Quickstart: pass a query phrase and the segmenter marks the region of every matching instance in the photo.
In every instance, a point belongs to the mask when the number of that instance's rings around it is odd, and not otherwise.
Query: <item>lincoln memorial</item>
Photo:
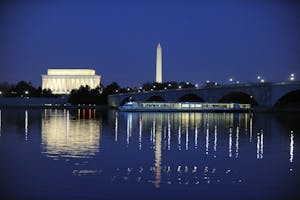
[[[90,88],[94,88],[100,85],[100,80],[101,76],[95,74],[95,70],[91,69],[48,69],[47,71],[47,75],[42,75],[42,89],[51,89],[52,93],[55,94],[68,94],[70,93],[72,89],[77,89],[81,86],[86,86],[87,84]]]

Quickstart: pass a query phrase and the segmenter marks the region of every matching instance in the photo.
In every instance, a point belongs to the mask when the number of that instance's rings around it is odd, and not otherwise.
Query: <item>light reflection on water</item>
[[[2,127],[2,112],[0,108],[0,135],[1,137]]]
[[[139,171],[149,168],[149,172],[144,176],[149,178],[148,182],[152,182],[156,188],[160,187],[163,178],[167,174],[169,178],[164,182],[168,184],[174,183],[173,177],[169,175],[172,171],[177,173],[176,184],[183,184],[182,174],[192,171],[192,176],[188,177],[194,181],[186,180],[186,183],[199,184],[199,179],[202,176],[196,172],[200,167],[196,165],[184,166],[178,163],[174,166],[164,162],[162,157],[163,151],[192,151],[197,150],[203,153],[211,159],[221,156],[226,156],[224,149],[227,140],[228,158],[239,159],[240,144],[239,146],[240,135],[245,139],[248,134],[248,144],[252,143],[253,120],[253,116],[248,113],[170,113],[123,113],[113,112],[114,118],[114,141],[119,145],[126,145],[126,149],[133,145],[138,145],[138,148],[141,152],[149,147],[153,150],[154,158],[153,163],[148,166],[139,166]],[[73,117],[68,110],[45,110],[42,116],[42,152],[49,157],[90,158],[94,156],[99,152],[101,135],[102,119],[95,119],[95,110],[90,109],[86,110],[77,110],[77,117]],[[261,129],[256,135],[256,159],[263,159],[264,149],[264,133]],[[212,181],[208,174],[216,172],[216,167],[210,168],[204,165],[202,178],[208,183]],[[98,174],[101,169],[97,170],[83,169],[74,169],[73,175],[92,174]],[[294,149],[293,134],[291,134],[290,151],[290,162],[292,162]],[[25,114],[25,135],[27,135],[28,130],[28,114],[26,109]],[[222,155],[218,154],[218,140],[222,147]],[[120,177],[113,175],[114,179],[122,179],[127,180],[128,176]],[[126,143],[118,143],[118,139],[126,137]],[[142,178],[140,173],[136,179],[139,183]],[[131,173],[133,169],[127,168],[127,175]],[[224,173],[229,174],[232,169],[227,169]],[[242,182],[241,177],[235,181]],[[218,179],[214,181],[220,182],[222,180]],[[154,176],[153,180],[151,177],[152,172]],[[221,136],[218,135],[221,129]],[[116,165],[115,169],[120,169]],[[126,134],[123,134],[125,129]]]
[[[166,140],[168,150],[171,150],[171,135],[173,135],[173,141],[177,137],[177,145],[178,150],[189,150],[191,143],[193,143],[193,148],[198,149],[198,140],[199,134],[205,134],[205,151],[207,155],[212,148],[217,152],[218,130],[219,128],[228,130],[229,136],[229,150],[231,153],[232,145],[232,136],[234,133],[236,138],[235,145],[236,152],[238,155],[239,143],[238,145],[240,128],[244,129],[244,134],[248,135],[252,135],[252,126],[250,129],[250,134],[246,127],[249,126],[249,120],[246,121],[242,119],[248,119],[252,120],[248,113],[242,114],[238,114],[238,119],[234,123],[234,114],[215,114],[211,113],[207,114],[197,113],[125,113],[121,113],[123,118],[126,117],[126,141],[128,145],[132,137],[132,128],[138,126],[139,139],[139,143],[142,143],[142,136],[145,133],[150,133],[150,142],[155,145],[156,141],[156,135],[158,134],[163,135],[163,139],[168,139]],[[119,137],[118,122],[119,124],[118,114],[115,114],[115,141],[117,142]],[[134,126],[133,123],[137,123]]]
[[[290,130],[264,116],[257,116],[247,113],[124,113],[113,110],[100,113],[93,109],[73,110],[54,110],[48,109],[40,111],[39,115],[33,116],[31,109],[13,113],[9,117],[7,113],[0,110],[0,143],[6,136],[8,124],[20,124],[22,142],[33,145],[34,140],[40,133],[40,153],[52,163],[60,162],[71,167],[67,171],[59,167],[57,173],[62,176],[69,175],[77,180],[93,186],[109,184],[122,186],[131,185],[142,185],[144,189],[150,186],[160,191],[167,186],[176,188],[177,187],[204,185],[220,185],[228,189],[237,185],[248,184],[247,187],[256,187],[258,180],[265,176],[267,184],[272,184],[277,181],[275,174],[286,179],[298,171],[297,166],[297,136],[298,130]],[[36,119],[40,127],[36,126]],[[41,164],[41,168],[48,168]],[[67,183],[71,185],[75,183],[71,182]],[[78,179],[83,177],[87,179]]]
[[[83,119],[79,118],[70,118],[70,114],[69,110],[52,110],[48,109],[50,110],[45,110],[42,116],[42,126],[41,128],[43,153],[50,157],[80,157],[87,158],[93,156],[98,152],[100,147],[101,127],[102,126],[101,121],[91,118],[92,109],[87,109],[88,115],[88,120]],[[83,116],[86,117],[85,111],[83,111]],[[78,114],[80,115],[80,110],[78,110]]]
[[[190,184],[199,184],[199,178],[203,178],[207,183],[211,182],[209,175],[211,170],[212,175],[216,172],[216,168],[209,169],[209,166],[204,166],[204,176],[198,173],[199,166],[194,165],[190,166],[183,166],[178,163],[174,166],[167,163],[163,165],[162,158],[162,151],[191,151],[191,153],[195,150],[199,151],[204,150],[206,156],[211,156],[216,159],[218,140],[218,131],[219,129],[229,133],[228,136],[229,141],[228,148],[229,153],[228,157],[232,157],[232,138],[235,137],[235,158],[238,158],[239,152],[239,139],[240,129],[244,131],[244,135],[253,134],[248,132],[249,122],[252,117],[249,113],[238,114],[228,113],[156,113],[121,113],[121,115],[126,122],[126,143],[129,145],[132,137],[132,127],[137,127],[132,123],[136,123],[139,134],[139,149],[142,149],[142,143],[147,143],[147,132],[150,133],[149,141],[154,151],[155,156],[154,163],[150,168],[150,172],[153,172],[155,177],[154,182],[155,187],[160,187],[162,176],[167,176],[167,181],[163,182],[170,184],[174,183],[174,177],[176,177],[176,184]],[[115,135],[117,135],[119,131],[117,127],[119,122],[116,113],[115,124]],[[115,142],[119,141],[116,138],[120,137],[115,136]],[[169,175],[175,172],[178,175]],[[146,137],[144,137],[142,141],[142,135],[146,135]],[[203,142],[203,136],[205,139],[205,145]],[[239,178],[236,182],[242,182]],[[227,136],[223,133],[223,138]],[[230,173],[228,169],[225,173]],[[188,173],[192,170],[192,174]],[[249,130],[252,131],[252,126]],[[205,146],[205,149],[201,148]],[[219,178],[217,181],[220,182]]]
[[[24,122],[25,126],[24,130],[25,128],[25,141],[29,140],[28,139],[28,112],[29,111],[25,110],[25,124]]]

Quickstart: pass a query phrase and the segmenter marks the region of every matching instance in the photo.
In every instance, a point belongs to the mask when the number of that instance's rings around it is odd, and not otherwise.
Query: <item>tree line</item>
[[[42,89],[41,87],[35,88],[32,84],[31,82],[30,82],[21,81],[16,84],[9,84],[5,82],[4,83],[0,83],[0,97],[53,97],[58,96],[51,93],[53,92],[49,89]]]
[[[101,84],[95,88],[91,88],[87,85],[85,86],[81,86],[80,88],[72,90],[69,95],[69,103],[74,104],[89,104],[106,105],[108,102],[108,95],[114,94],[125,93],[152,91],[173,89],[192,88],[199,87],[199,85],[188,82],[179,82],[171,81],[169,82],[160,83],[154,82],[145,82],[142,86],[138,87],[121,87],[117,82],[113,82],[105,87],[105,86]],[[0,97],[59,97],[63,95],[53,94],[50,89],[43,89],[40,87],[35,88],[31,82],[20,81],[16,84],[0,83]],[[214,87],[218,85],[213,82],[207,82],[201,87]]]

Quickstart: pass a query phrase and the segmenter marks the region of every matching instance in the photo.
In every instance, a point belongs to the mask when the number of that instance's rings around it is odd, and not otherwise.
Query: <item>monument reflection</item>
[[[91,109],[81,110],[77,110],[78,117],[71,116],[69,110],[56,110],[46,109],[42,115],[42,131],[41,129],[42,137],[42,145],[43,153],[47,154],[48,157],[54,157],[87,158],[94,156],[99,150],[100,143],[101,129],[102,125],[101,120],[97,119],[97,120],[92,117],[95,112]]]

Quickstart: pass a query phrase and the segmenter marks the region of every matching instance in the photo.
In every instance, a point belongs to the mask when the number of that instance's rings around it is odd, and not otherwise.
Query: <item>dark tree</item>
[[[107,86],[104,90],[104,93],[107,95],[113,94],[117,92],[118,90],[119,92],[121,88],[118,83],[114,82],[113,82]]]

